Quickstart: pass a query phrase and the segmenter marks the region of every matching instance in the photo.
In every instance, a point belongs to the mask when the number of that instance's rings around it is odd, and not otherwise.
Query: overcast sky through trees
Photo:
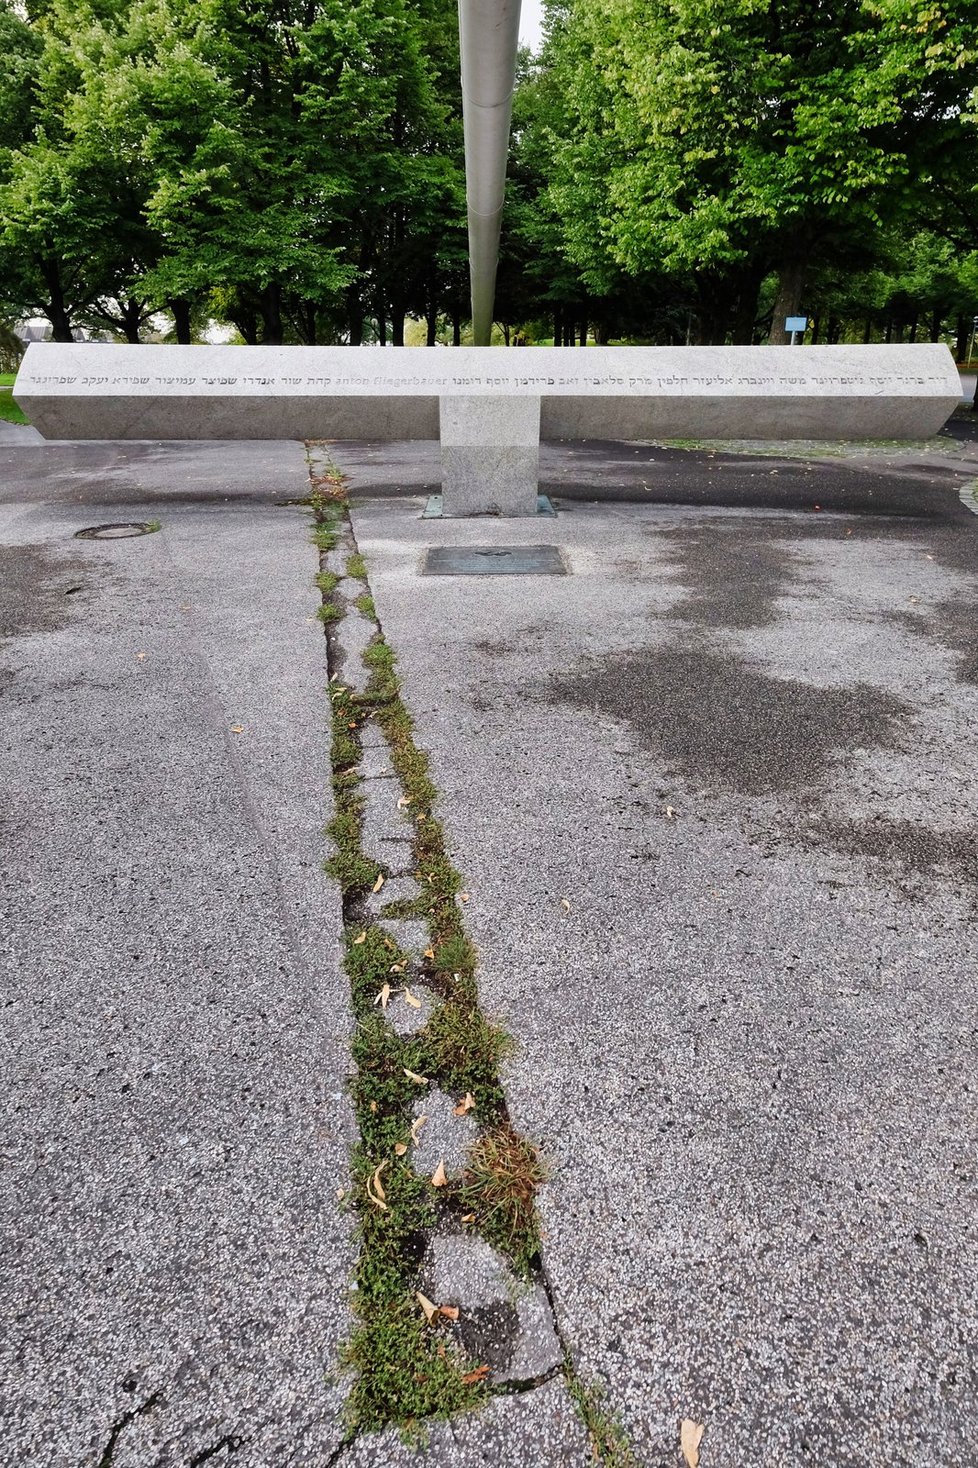
[[[541,41],[542,11],[542,0],[522,0],[520,26],[520,40],[534,51],[538,51]]]

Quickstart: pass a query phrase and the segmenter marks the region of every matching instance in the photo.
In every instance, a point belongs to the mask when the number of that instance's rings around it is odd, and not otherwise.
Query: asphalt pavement
[[[643,1468],[675,1468],[683,1417],[704,1424],[700,1467],[973,1464],[978,1457],[975,1054],[978,563],[978,441],[963,415],[936,446],[849,451],[548,445],[542,475],[559,515],[530,521],[422,521],[438,468],[432,445],[336,445],[375,601],[440,791],[449,847],[472,895],[465,913],[480,952],[482,999],[519,1043],[505,1077],[511,1113],[546,1156],[544,1266],[558,1324],[580,1382],[601,1390]],[[351,1223],[335,1195],[346,1176],[349,1015],[338,963],[339,899],[321,871],[328,806],[325,663],[307,518],[290,504],[307,484],[303,450],[291,444],[38,444],[29,431],[0,435],[0,712],[4,775],[2,922],[7,1066],[0,1355],[8,1461],[64,1468],[401,1463],[413,1458],[389,1435],[342,1447],[342,1387],[332,1375],[349,1322]],[[582,1468],[592,1458],[559,1378],[434,1433],[417,1462]],[[429,547],[557,547],[563,576],[423,575]],[[116,541],[75,540],[79,528],[128,520],[161,523],[158,532]]]

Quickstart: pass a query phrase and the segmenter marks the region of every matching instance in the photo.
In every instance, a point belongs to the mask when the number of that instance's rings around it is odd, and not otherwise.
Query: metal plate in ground
[[[76,531],[74,538],[93,539],[101,540],[134,537],[153,533],[161,528],[159,522],[115,522],[86,528]]]
[[[441,575],[564,575],[567,570],[558,548],[552,545],[532,546],[444,546],[432,547],[427,550],[422,568],[422,574]]]

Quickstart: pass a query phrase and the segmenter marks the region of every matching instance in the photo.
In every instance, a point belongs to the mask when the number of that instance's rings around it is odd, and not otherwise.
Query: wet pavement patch
[[[43,545],[0,545],[0,638],[55,631],[69,624],[84,599],[80,594],[88,589],[97,571],[102,571],[91,559],[53,554]]]
[[[804,579],[801,559],[781,541],[759,534],[756,518],[744,520],[645,532],[664,545],[675,575],[687,589],[683,598],[669,609],[667,616],[711,627],[749,628],[772,624],[777,618],[776,600],[787,593],[790,586]]]
[[[958,885],[973,892],[978,885],[978,850],[973,831],[936,829],[919,822],[889,819],[881,815],[867,820],[849,821],[825,818],[812,825],[808,833],[814,844],[824,844],[845,855],[869,860],[903,879],[900,884],[904,896],[913,898],[927,895],[927,884],[940,877],[944,887]],[[916,886],[912,880],[913,876],[923,880]]]
[[[631,725],[642,742],[686,780],[751,796],[803,789],[822,783],[839,757],[850,750],[894,745],[898,723],[910,720],[913,711],[904,700],[861,682],[846,688],[824,688],[794,680],[769,677],[728,652],[721,656],[702,648],[667,644],[584,662],[549,684],[549,696],[587,711],[606,715]]]
[[[422,568],[422,575],[565,575],[567,570],[557,547],[549,545],[533,546],[444,546],[432,547],[427,550]]]
[[[901,610],[890,615],[894,622],[915,636],[931,638],[958,658],[954,676],[959,683],[978,685],[978,602],[963,598],[944,600],[927,611],[912,612]]]

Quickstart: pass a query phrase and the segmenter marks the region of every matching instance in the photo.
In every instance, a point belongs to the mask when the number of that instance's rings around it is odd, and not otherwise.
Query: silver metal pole
[[[459,23],[473,334],[475,345],[490,345],[500,230],[504,198],[520,13],[520,0],[459,0]]]

